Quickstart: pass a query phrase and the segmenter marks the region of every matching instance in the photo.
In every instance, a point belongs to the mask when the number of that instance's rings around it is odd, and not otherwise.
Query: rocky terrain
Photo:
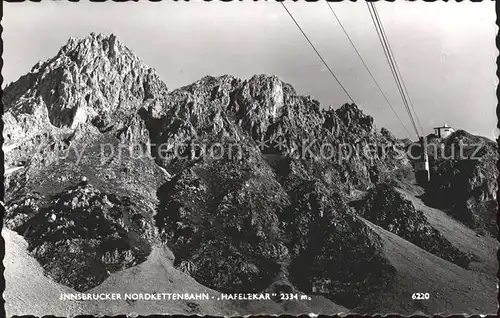
[[[497,205],[497,192],[498,188],[497,181],[498,172],[497,168],[498,152],[497,143],[480,136],[475,136],[462,130],[458,130],[441,142],[432,135],[427,138],[432,142],[429,143],[430,161],[432,165],[431,176],[431,182],[426,194],[426,201],[430,205],[438,207],[445,210],[453,217],[483,234],[497,236],[498,232],[496,217]]]
[[[268,290],[291,290],[314,296],[310,304],[294,306],[277,302],[202,306],[196,313],[260,313],[360,311],[371,313],[367,302],[376,294],[391,294],[404,276],[400,261],[388,252],[388,232],[402,240],[396,244],[427,253],[425,259],[438,259],[443,270],[464,275],[494,277],[495,271],[489,269],[490,258],[463,246],[460,239],[448,235],[448,225],[433,220],[426,204],[440,209],[450,207],[449,215],[437,214],[465,227],[494,229],[491,222],[497,172],[490,167],[498,152],[494,143],[484,140],[487,150],[480,154],[483,159],[469,167],[467,163],[435,162],[436,181],[425,191],[413,185],[411,163],[405,152],[408,144],[397,139],[386,129],[377,130],[372,117],[364,114],[355,104],[346,104],[337,109],[323,107],[312,98],[298,94],[291,85],[273,76],[257,75],[245,81],[229,75],[202,78],[196,83],[170,91],[157,74],[114,37],[92,34],[82,39],[72,39],[50,60],[38,63],[28,74],[6,87],[3,99],[6,204],[5,227],[25,237],[28,252],[52,281],[78,291],[128,287],[123,280],[136,280],[135,285],[157,284],[149,270],[168,280],[170,275],[190,277],[189,284],[219,292],[258,292]],[[437,305],[427,310],[409,296],[404,304],[396,301],[389,311],[410,314],[417,311],[439,310]],[[461,190],[463,201],[448,201],[437,207],[439,195],[450,195]],[[116,305],[114,315],[132,310],[127,304]],[[494,299],[477,310],[493,312],[496,303]],[[477,244],[495,245],[494,241],[477,237]],[[152,313],[167,312],[163,308],[151,307]],[[462,183],[448,181],[451,176],[462,179]],[[173,309],[186,314],[181,304]],[[166,258],[165,247],[174,254]],[[183,289],[179,279],[173,287]],[[141,275],[130,273],[141,267]]]
[[[388,184],[383,184],[370,190],[368,194],[362,201],[358,210],[359,215],[372,222],[431,253],[467,269],[470,257],[456,248],[434,228],[429,224],[422,211],[417,210],[411,201],[407,199],[393,187]]]

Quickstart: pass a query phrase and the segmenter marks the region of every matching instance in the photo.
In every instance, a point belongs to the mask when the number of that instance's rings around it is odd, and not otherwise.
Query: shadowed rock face
[[[431,169],[431,182],[424,198],[428,204],[447,210],[450,215],[472,228],[482,233],[488,233],[494,236],[498,233],[496,221],[496,214],[497,210],[496,195],[498,187],[497,181],[498,173],[497,165],[498,155],[498,147],[496,143],[486,138],[470,134],[462,130],[458,130],[447,138],[442,140],[432,138],[429,147]]]
[[[372,118],[363,114],[355,105],[345,105],[337,112],[333,110],[322,111],[316,101],[297,95],[291,86],[274,77],[256,76],[247,81],[241,81],[228,76],[217,78],[207,77],[191,85],[175,90],[164,99],[173,107],[162,112],[150,110],[147,119],[152,137],[175,147],[176,143],[184,143],[186,147],[182,155],[189,156],[201,145],[223,144],[226,155],[234,144],[241,148],[242,157],[229,156],[214,160],[207,156],[192,160],[180,160],[174,156],[159,156],[158,163],[177,175],[157,191],[160,202],[157,218],[158,227],[164,232],[176,255],[176,263],[201,282],[215,289],[227,291],[258,291],[268,285],[272,279],[281,275],[289,275],[293,283],[309,293],[313,286],[327,284],[332,298],[354,306],[372,286],[382,287],[389,280],[391,269],[377,253],[376,239],[364,225],[355,218],[341,196],[357,188],[365,189],[373,185],[374,166],[379,165],[378,174],[406,164],[405,158],[399,159],[396,144],[375,131]],[[361,154],[350,157],[339,163],[320,155],[322,142],[336,147],[344,143],[357,144],[359,148],[371,144],[383,146],[388,153],[386,158],[366,158]],[[297,156],[297,150],[307,141],[310,146],[307,153]],[[272,140],[280,140],[285,145],[280,149]],[[372,268],[375,272],[366,272],[366,266]],[[270,155],[275,155],[275,160],[268,160]]]
[[[317,289],[322,289],[331,299],[348,307],[352,308],[358,305],[366,295],[373,293],[376,289],[383,290],[390,285],[393,269],[379,252],[380,248],[380,243],[377,236],[372,233],[354,214],[345,203],[341,195],[323,182],[317,179],[304,179],[292,173],[287,178],[285,185],[291,201],[282,218],[287,247],[292,252],[292,260],[289,267],[290,279],[301,290],[313,292]]]
[[[160,201],[157,217],[157,224],[176,254],[176,263],[203,284],[222,291],[256,291],[264,289],[283,267],[289,257],[288,252],[282,241],[278,218],[288,200],[280,185],[273,177],[273,173],[255,149],[244,147],[242,160],[227,158],[215,160],[203,159],[178,174],[159,189],[158,194]]]
[[[442,258],[452,262],[466,269],[471,258],[457,249],[436,230],[428,222],[424,215],[421,211],[416,210],[412,202],[408,200],[392,186],[386,183],[378,186],[370,190],[364,200],[356,203],[358,213],[366,219],[432,253]]]
[[[152,245],[167,243],[175,254],[175,265],[204,285],[221,291],[236,292],[264,290],[279,279],[286,279],[302,292],[310,293],[317,290],[338,303],[354,309],[367,294],[390,288],[394,269],[382,254],[379,236],[362,222],[347,202],[351,196],[370,189],[399,172],[411,169],[403,148],[388,130],[376,131],[372,117],[365,115],[355,104],[346,104],[337,110],[321,108],[317,101],[297,94],[292,86],[273,76],[257,75],[245,81],[231,76],[205,77],[195,83],[169,92],[153,70],[146,66],[113,36],[92,35],[80,40],[70,40],[53,59],[36,65],[31,72],[6,88],[4,102],[6,106],[4,138],[10,149],[7,165],[23,167],[8,176],[6,226],[25,236],[35,257],[55,280],[79,290],[86,290],[101,283],[112,272],[135,265],[146,259]],[[397,234],[431,249],[421,238],[430,231],[418,213],[395,195],[389,196],[390,202],[376,203],[377,195],[386,195],[387,189],[369,194],[367,206],[378,206],[374,213],[381,213],[386,209],[407,208],[404,226]],[[362,215],[387,227],[394,225],[380,214],[371,215],[367,209]],[[114,155],[103,153],[103,144],[115,150]],[[115,151],[131,148],[140,149],[134,154]],[[435,240],[447,248],[446,242],[436,235]],[[88,181],[79,183],[84,175]]]
[[[151,248],[149,239],[154,232],[151,221],[126,197],[118,197],[113,194],[105,194],[88,184],[83,183],[50,197],[44,197],[35,193],[24,196],[12,202],[6,216],[6,225],[24,236],[29,243],[29,249],[50,276],[57,281],[80,291],[90,289],[103,281],[112,272],[135,265],[145,260]]]

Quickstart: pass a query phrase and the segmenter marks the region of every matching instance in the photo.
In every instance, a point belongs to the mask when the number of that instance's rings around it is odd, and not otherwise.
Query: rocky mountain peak
[[[340,119],[341,119],[345,126],[349,127],[356,126],[368,132],[373,130],[374,126],[373,127],[374,120],[372,116],[366,115],[360,110],[358,106],[354,104],[350,104],[346,103],[337,110],[336,109],[336,113]]]
[[[104,35],[100,33],[91,33],[90,35],[80,38],[71,37],[65,45],[60,50],[56,56],[56,60],[67,60],[68,58],[78,66],[83,68],[84,66],[92,67],[109,60],[109,64],[119,69],[124,68],[129,65],[149,73],[155,72],[153,69],[146,65],[126,46],[113,34],[108,35]]]
[[[72,54],[84,55],[89,53],[94,54],[98,52],[109,52],[110,55],[116,55],[120,53],[128,53],[132,58],[136,58],[117,38],[114,34],[107,35],[92,33],[91,34],[83,38],[70,37],[67,43],[60,49],[60,54],[65,54],[69,56]]]
[[[92,122],[101,129],[105,129],[111,122],[119,123],[140,107],[144,101],[166,93],[168,89],[153,69],[146,65],[112,34],[108,36],[93,33],[88,36],[80,39],[72,38],[63,46],[55,57],[44,62],[37,63],[30,72],[6,88],[3,100],[6,110],[11,112],[14,116],[25,113],[35,114],[37,109],[47,109],[47,116],[52,125],[59,128],[75,128],[79,123]]]

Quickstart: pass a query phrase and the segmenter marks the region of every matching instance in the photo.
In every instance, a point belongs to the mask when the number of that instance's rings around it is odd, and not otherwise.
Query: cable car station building
[[[438,138],[445,138],[452,134],[454,131],[454,129],[447,124],[442,125],[444,126],[434,128],[435,134],[436,136],[437,134]]]

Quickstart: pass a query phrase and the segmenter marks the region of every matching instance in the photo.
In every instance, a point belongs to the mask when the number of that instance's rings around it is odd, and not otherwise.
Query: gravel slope
[[[313,296],[310,301],[291,301],[279,303],[272,301],[233,301],[201,300],[127,301],[123,300],[109,301],[59,301],[60,293],[76,293],[76,291],[55,282],[45,275],[40,265],[27,251],[27,243],[22,236],[8,229],[3,229],[2,233],[6,246],[6,252],[4,262],[5,269],[6,289],[4,295],[7,317],[19,315],[28,315],[40,316],[49,315],[71,317],[82,314],[101,315],[134,314],[140,315],[161,314],[204,315],[222,316],[269,314],[279,314],[330,313],[349,312],[346,308],[340,306],[321,296]],[[217,298],[219,293],[203,286],[189,276],[173,267],[173,255],[167,248],[155,247],[146,261],[134,267],[118,272],[113,273],[100,285],[85,293],[144,293],[167,292],[190,293],[206,293]]]
[[[435,256],[366,220],[361,219],[370,227],[379,234],[383,241],[383,248],[384,254],[397,271],[396,277],[391,291],[368,297],[362,306],[355,311],[368,314],[396,312],[395,307],[398,314],[409,315],[417,313],[440,315],[463,314],[494,314],[497,310],[497,304],[496,300],[497,290],[494,278],[490,276],[470,270],[466,270],[452,263]],[[412,293],[429,293],[430,300],[412,300]]]

